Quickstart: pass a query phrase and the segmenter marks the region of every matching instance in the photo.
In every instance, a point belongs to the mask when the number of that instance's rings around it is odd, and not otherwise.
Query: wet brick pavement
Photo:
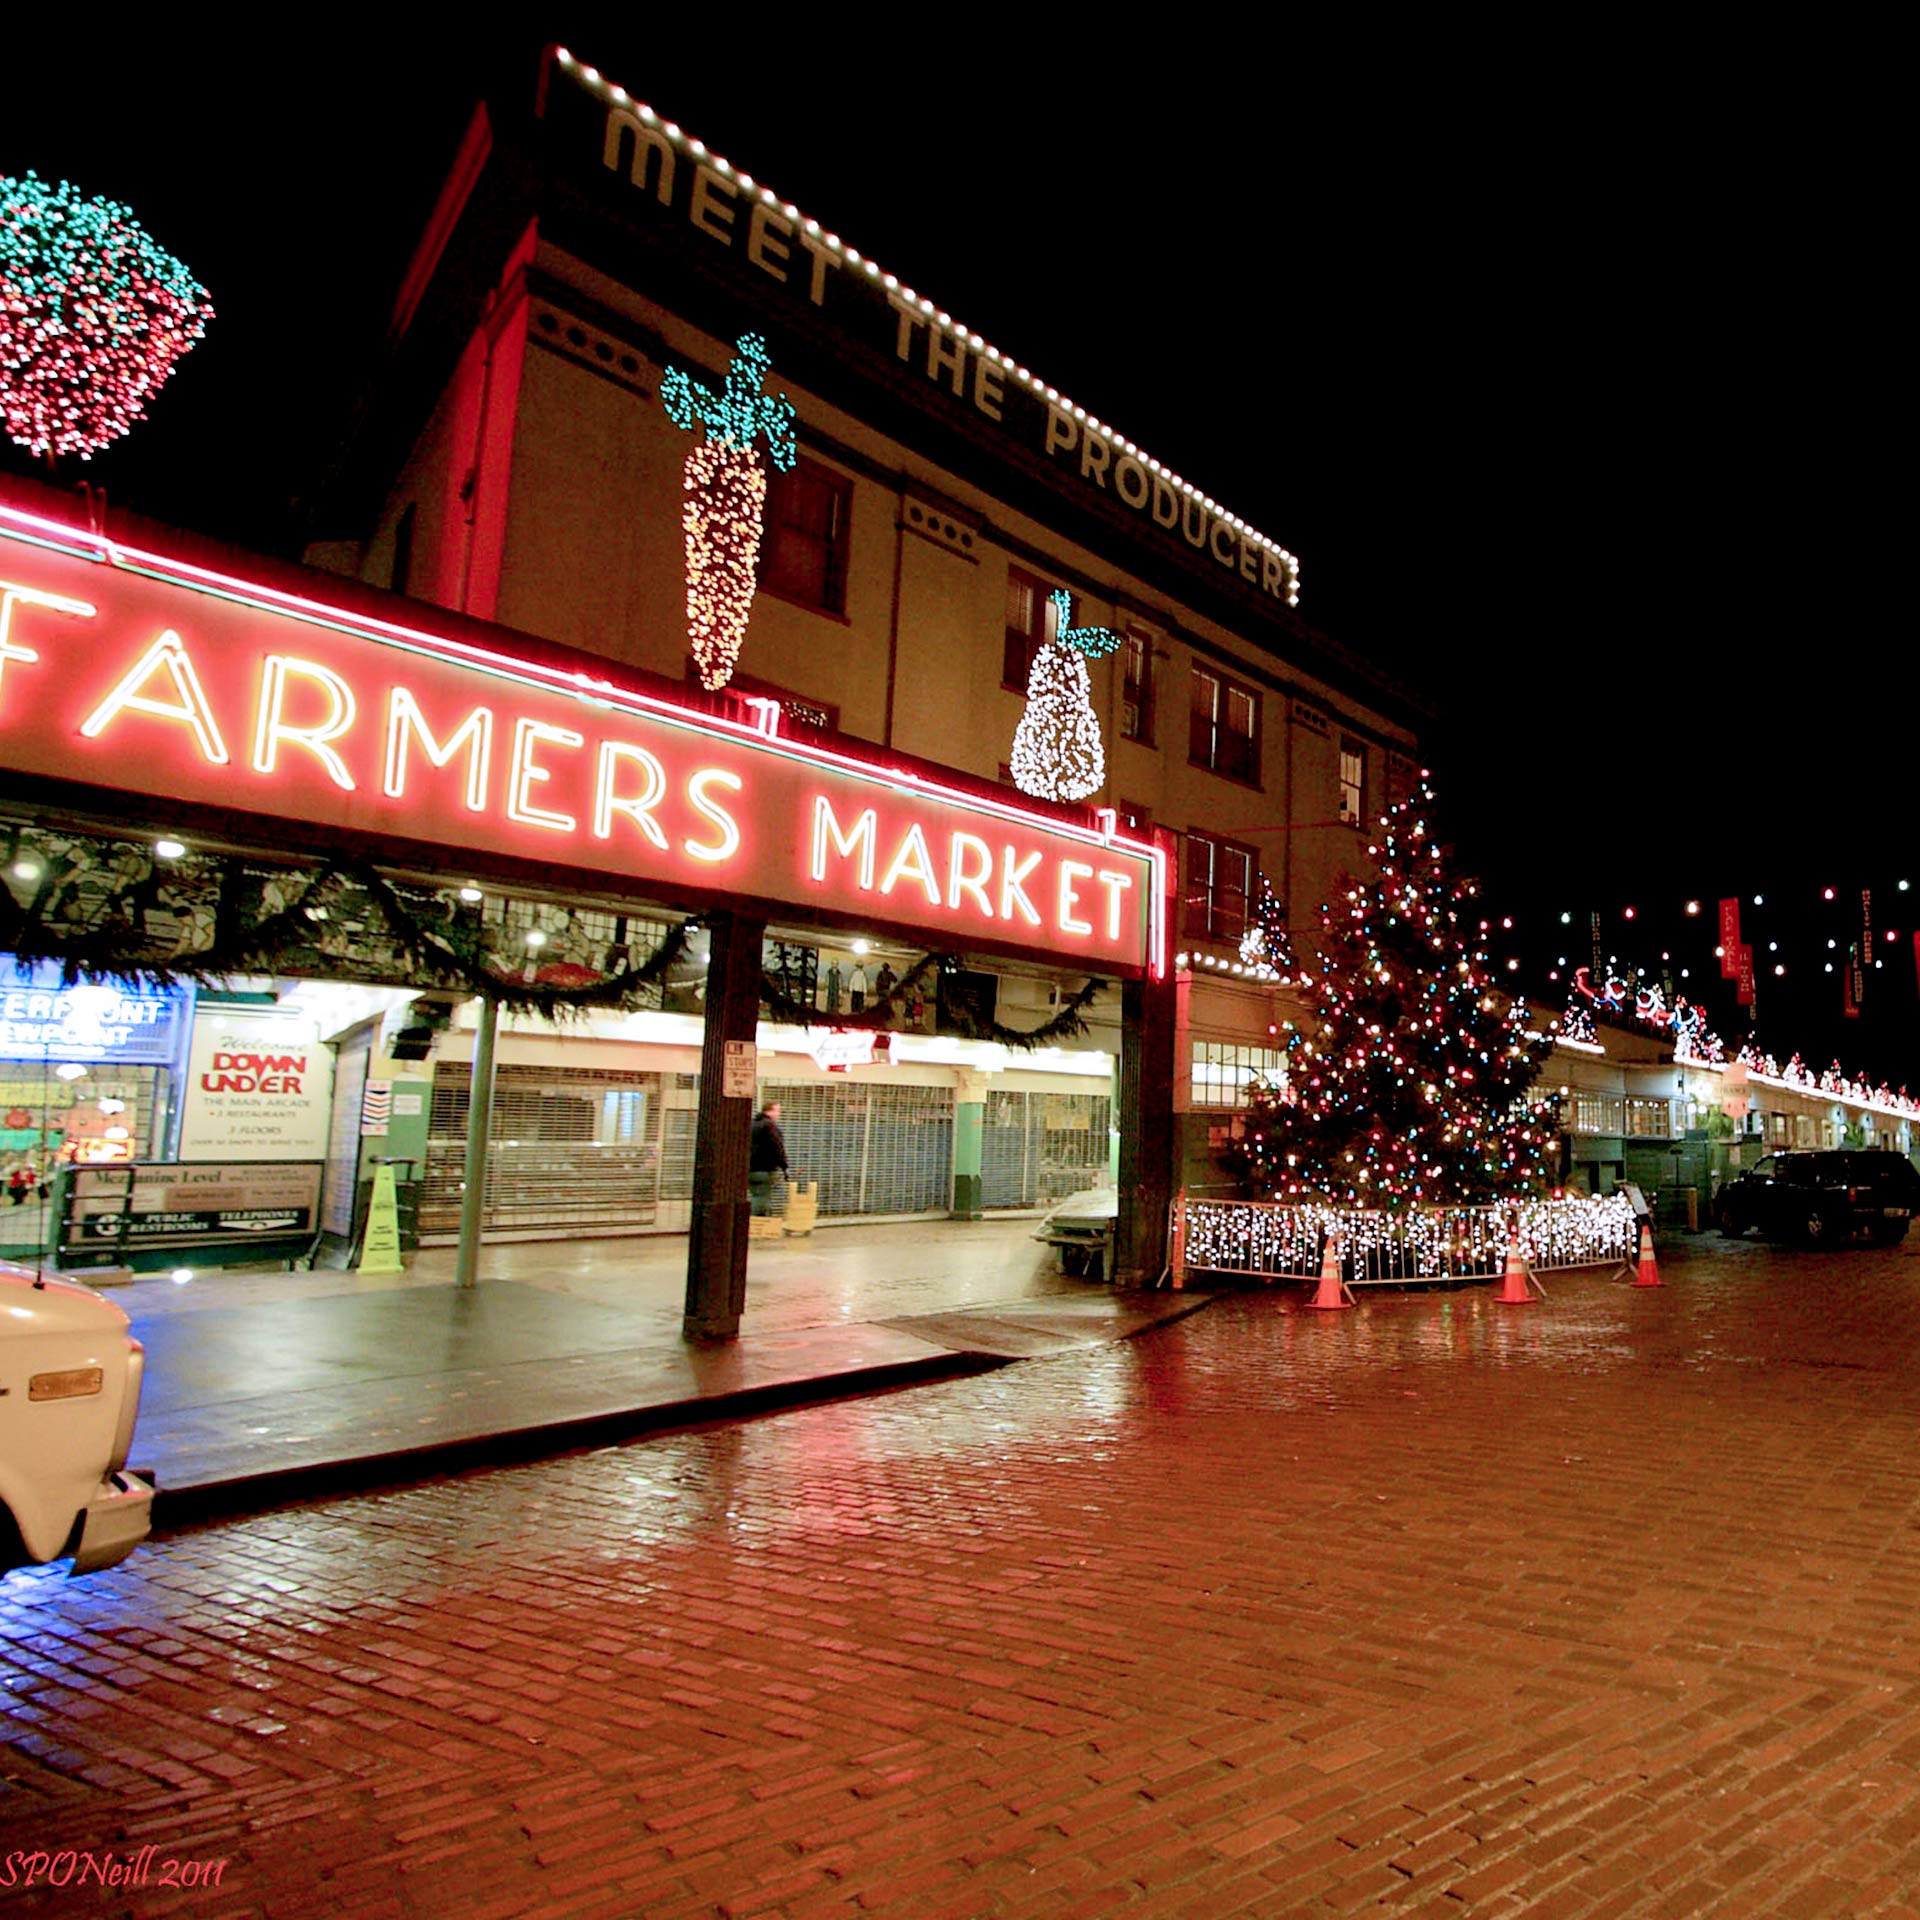
[[[20,1913],[415,1916],[905,1916],[912,1920],[1262,1915],[1895,1916],[1920,1913],[1920,1373],[1920,1249],[1821,1255],[1704,1243],[1647,1292],[1591,1276],[1557,1279],[1545,1306],[1499,1309],[1487,1291],[1367,1298],[1351,1313],[1305,1312],[1299,1294],[1237,1297],[1136,1341],[881,1396],[281,1512],[166,1539],[90,1582],[23,1572],[0,1587],[9,1776],[0,1809],[0,1885]],[[126,1858],[226,1863],[218,1887],[26,1891],[16,1850],[90,1849]]]

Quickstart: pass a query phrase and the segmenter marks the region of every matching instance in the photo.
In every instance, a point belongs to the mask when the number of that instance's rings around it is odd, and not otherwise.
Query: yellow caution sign
[[[395,1173],[392,1164],[380,1164],[376,1169],[361,1252],[356,1271],[365,1274],[399,1273],[405,1270],[401,1254]]]

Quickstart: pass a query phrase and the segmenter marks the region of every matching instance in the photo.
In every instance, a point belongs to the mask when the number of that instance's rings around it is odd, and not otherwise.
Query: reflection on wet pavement
[[[1639,1291],[1594,1274],[1550,1278],[1546,1304],[1499,1309],[1485,1290],[1365,1298],[1349,1313],[1309,1313],[1302,1291],[1234,1297],[1142,1339],[969,1378],[384,1494],[326,1502],[178,1537],[87,1583],[16,1574],[0,1592],[14,1787],[0,1805],[0,1847],[127,1844],[144,1835],[231,1859],[219,1898],[196,1894],[193,1912],[939,1916],[1279,1916],[1364,1910],[1556,1917],[1907,1915],[1920,1874],[1920,1269],[1906,1249],[1819,1254],[1706,1241],[1660,1252],[1665,1287]]]

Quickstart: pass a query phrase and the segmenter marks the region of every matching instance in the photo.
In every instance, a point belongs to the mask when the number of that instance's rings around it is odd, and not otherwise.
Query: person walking
[[[784,1181],[788,1168],[788,1159],[780,1127],[781,1105],[771,1101],[752,1120],[750,1141],[749,1188],[751,1213],[762,1216],[771,1215],[775,1210],[772,1202],[776,1173]]]

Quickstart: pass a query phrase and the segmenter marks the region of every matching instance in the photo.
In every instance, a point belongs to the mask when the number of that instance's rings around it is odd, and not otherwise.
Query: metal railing
[[[1318,1278],[1328,1237],[1337,1236],[1347,1285],[1388,1285],[1499,1278],[1516,1224],[1524,1258],[1535,1272],[1632,1262],[1637,1248],[1636,1216],[1626,1195],[1522,1202],[1515,1206],[1425,1207],[1397,1213],[1332,1207],[1202,1199],[1183,1193],[1174,1197],[1171,1230],[1176,1285],[1183,1272],[1227,1274],[1271,1281]]]

